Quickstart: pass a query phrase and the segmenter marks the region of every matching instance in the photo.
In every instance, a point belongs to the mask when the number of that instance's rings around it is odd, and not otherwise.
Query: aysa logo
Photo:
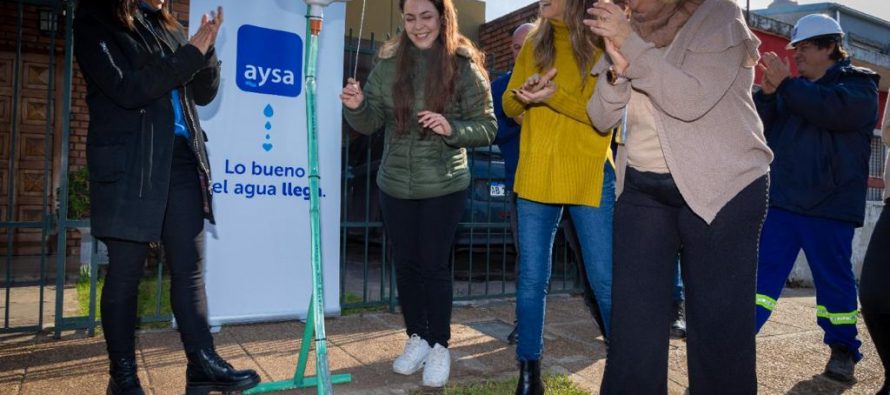
[[[301,38],[297,34],[250,25],[243,25],[238,29],[237,60],[237,86],[244,91],[290,97],[296,97],[300,95],[302,88],[302,65],[303,43]]]

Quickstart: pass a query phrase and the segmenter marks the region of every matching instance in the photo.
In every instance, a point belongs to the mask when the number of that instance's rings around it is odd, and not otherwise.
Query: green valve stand
[[[318,395],[328,395],[333,393],[332,384],[349,383],[352,378],[350,374],[330,375],[324,321],[324,290],[321,239],[319,180],[316,100],[317,86],[316,75],[318,56],[319,37],[323,26],[323,11],[326,6],[334,2],[344,2],[348,0],[304,0],[308,6],[307,23],[307,34],[309,38],[308,55],[305,67],[305,72],[309,176],[310,198],[311,258],[313,291],[308,310],[307,319],[296,369],[292,379],[261,384],[254,388],[242,393],[247,394],[257,394],[316,386]],[[305,371],[313,336],[316,350],[316,377],[305,377]]]

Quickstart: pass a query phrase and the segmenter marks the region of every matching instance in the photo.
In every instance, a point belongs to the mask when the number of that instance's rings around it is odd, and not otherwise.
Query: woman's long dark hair
[[[457,53],[459,47],[470,52],[470,59],[486,77],[484,55],[472,42],[458,31],[457,14],[452,0],[428,0],[434,5],[440,16],[440,32],[432,48],[427,63],[430,67],[425,89],[425,110],[443,114],[446,105],[452,100],[455,93],[455,77],[458,70]],[[384,45],[380,52],[391,51],[393,47],[397,47],[396,54],[397,64],[396,73],[397,77],[392,89],[397,135],[405,135],[409,133],[411,123],[415,122],[414,113],[415,94],[413,72],[415,65],[415,57],[408,52],[415,46],[408,36],[407,30],[403,30],[399,35]],[[400,11],[404,13],[405,0],[399,0]]]
[[[93,8],[110,13],[112,17],[122,26],[130,30],[135,30],[133,15],[138,11],[139,3],[143,0],[78,0],[78,13],[87,8]],[[169,31],[176,31],[184,28],[182,26],[169,11],[170,6],[169,2],[166,2],[159,12],[158,17],[165,29]]]

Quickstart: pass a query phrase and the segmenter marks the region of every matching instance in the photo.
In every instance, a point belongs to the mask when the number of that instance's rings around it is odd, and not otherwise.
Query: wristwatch
[[[623,74],[617,72],[614,68],[614,66],[610,66],[606,74],[607,78],[607,82],[612,85],[615,85],[629,81],[629,79]]]

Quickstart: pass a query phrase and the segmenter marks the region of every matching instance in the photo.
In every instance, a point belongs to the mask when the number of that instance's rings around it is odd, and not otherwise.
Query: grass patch
[[[385,311],[387,307],[386,305],[375,305],[369,306],[346,307],[342,309],[341,314],[343,316],[355,315],[364,313],[379,312]],[[357,304],[365,302],[361,296],[350,292],[346,292],[343,297],[343,305]]]
[[[137,306],[137,317],[149,319],[157,317],[172,317],[172,311],[170,305],[170,281],[169,277],[162,278],[162,285],[160,291],[160,308],[158,311],[158,280],[156,273],[143,278],[139,287]],[[80,276],[76,284],[77,295],[79,304],[79,313],[84,316],[89,315],[90,295],[90,278],[87,274]],[[97,282],[96,297],[96,318],[101,319],[101,312],[99,308],[105,277],[100,277]],[[139,324],[142,329],[169,327],[169,321],[165,320],[161,322],[146,322]]]
[[[498,381],[488,381],[481,383],[450,385],[446,386],[442,391],[437,390],[435,394],[456,395],[507,395],[515,393],[518,377],[506,380]],[[590,393],[580,388],[575,384],[565,374],[544,374],[544,381],[547,395],[588,395]],[[413,391],[411,395],[421,395],[430,393],[423,390]]]

